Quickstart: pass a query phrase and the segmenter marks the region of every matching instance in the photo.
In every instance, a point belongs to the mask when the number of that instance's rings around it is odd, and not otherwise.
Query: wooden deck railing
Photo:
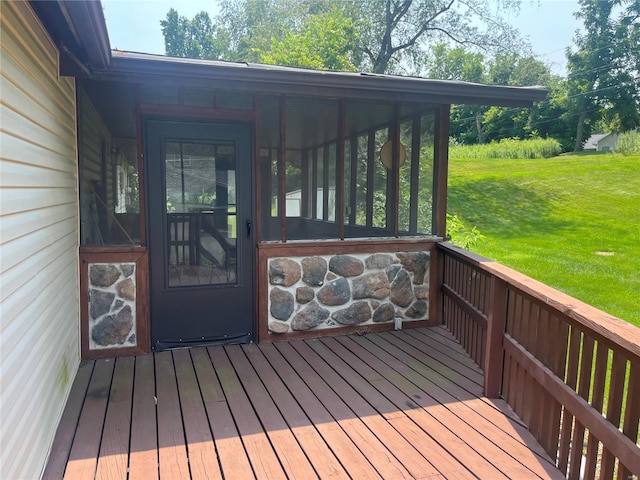
[[[640,419],[640,329],[504,266],[443,242],[438,247],[438,278],[443,322],[485,372],[485,393],[491,397],[501,396],[508,402],[568,478],[636,479],[640,477],[639,423]]]

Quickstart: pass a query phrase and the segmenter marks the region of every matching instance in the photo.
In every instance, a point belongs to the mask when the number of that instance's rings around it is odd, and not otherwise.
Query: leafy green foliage
[[[628,156],[633,155],[640,155],[640,132],[628,131],[630,132],[625,132],[619,135],[616,148],[616,152],[622,155]]]
[[[637,294],[640,290],[640,224],[637,219],[640,208],[640,177],[637,173],[640,155],[626,157],[615,154],[596,154],[592,155],[564,155],[549,159],[450,159],[449,168],[448,208],[467,224],[476,226],[486,238],[480,240],[471,250],[498,261],[612,314],[640,326],[640,300]]]
[[[298,33],[291,31],[286,32],[283,40],[272,37],[269,51],[259,53],[261,63],[299,67],[321,70],[356,71],[355,59],[352,55],[359,40],[358,33],[351,19],[346,17],[340,9],[334,7],[329,12],[313,15],[309,19],[302,27]]]
[[[320,45],[337,47],[330,55],[346,55],[349,61],[345,66],[349,69],[368,70],[377,73],[393,73],[412,65],[416,71],[422,70],[423,60],[430,47],[444,41],[481,48],[491,52],[504,51],[518,51],[524,44],[518,33],[497,14],[491,3],[484,0],[433,0],[428,2],[407,0],[356,0],[348,2],[337,2],[330,0],[222,0],[220,13],[213,23],[205,12],[201,12],[192,20],[182,17],[172,8],[162,23],[167,55],[255,62],[267,59],[280,62],[285,57],[289,64],[308,66],[318,65],[318,54],[322,58],[321,65],[343,66],[345,59],[327,59],[327,48],[297,47],[295,40],[306,42],[311,30],[321,34]],[[338,10],[342,19],[349,19],[353,35],[347,29],[345,38],[338,42],[338,35],[330,32],[341,23],[337,17]],[[517,8],[520,0],[499,0],[502,11]],[[306,25],[317,20],[319,15],[335,25]],[[293,58],[285,56],[289,47],[296,47],[290,51]],[[349,45],[349,52],[344,52],[345,45]]]
[[[172,8],[168,12],[166,20],[160,21],[165,42],[165,52],[170,56],[210,59],[223,58],[229,42],[225,34],[214,27],[208,13],[202,11],[195,15],[191,20],[183,16],[179,16],[177,11]]]
[[[640,7],[637,0],[579,0],[580,8],[576,15],[584,23],[584,33],[577,32],[575,39],[577,50],[567,52],[569,79],[568,110],[574,114],[576,125],[574,151],[579,151],[584,141],[590,134],[595,123],[599,121],[608,126],[607,130],[624,131],[640,125],[640,78],[638,66],[639,50],[638,36]]]
[[[480,232],[476,226],[470,228],[455,214],[451,214],[447,213],[446,235],[453,244],[465,249],[469,250],[475,247],[479,241],[485,238]]]
[[[469,145],[452,145],[449,152],[450,158],[500,158],[521,159],[548,158],[556,156],[561,152],[561,145],[557,140],[551,139],[539,139],[520,140],[516,139],[504,139],[498,142],[493,142],[489,144]]]
[[[572,124],[568,127],[565,121],[561,119],[564,103],[556,102],[554,92],[562,92],[560,78],[552,75],[547,65],[532,56],[505,52],[499,53],[492,58],[487,58],[482,54],[469,51],[461,47],[452,48],[444,43],[433,48],[432,55],[426,61],[427,76],[434,78],[513,86],[540,85],[550,89],[552,93],[550,101],[540,103],[531,108],[517,108],[491,107],[475,105],[456,105],[452,106],[450,132],[460,143],[467,144],[485,143],[504,138],[554,137],[562,139],[563,145],[570,143]]]
[[[499,9],[493,7],[497,4],[481,0],[440,0],[422,1],[400,0],[358,0],[344,3],[360,29],[361,49],[364,53],[366,69],[376,73],[395,73],[406,70],[406,66],[412,66],[418,71],[422,70],[423,59],[429,56],[430,49],[436,45],[444,42],[480,48],[492,53],[499,51],[517,51],[525,45],[518,32],[511,27],[495,12],[514,10],[519,6],[519,0],[501,0],[497,2]]]

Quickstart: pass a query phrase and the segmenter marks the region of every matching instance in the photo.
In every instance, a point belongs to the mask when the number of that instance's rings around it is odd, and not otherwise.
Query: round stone
[[[294,315],[294,316],[291,322],[291,327],[293,330],[300,331],[308,330],[316,327],[322,323],[328,318],[330,313],[327,309],[323,308],[314,300]]]
[[[270,312],[272,317],[281,320],[288,320],[294,309],[294,298],[292,293],[274,286],[270,293]]]
[[[274,322],[269,322],[268,329],[270,333],[277,334],[284,334],[288,332],[289,330],[289,326],[287,323],[276,321],[272,321]]]
[[[307,284],[313,286],[319,286],[323,285],[327,271],[327,262],[321,257],[310,257],[302,259],[302,280]]]
[[[428,304],[423,300],[418,300],[411,305],[405,312],[406,317],[417,319],[424,318],[427,313],[428,309]]]
[[[119,297],[127,300],[134,301],[136,297],[135,286],[131,278],[127,278],[116,285],[116,291]]]
[[[368,321],[372,317],[372,312],[368,302],[364,301],[358,301],[360,302],[355,302],[345,309],[339,310],[335,312],[331,315],[331,318],[342,325],[356,325]]]
[[[382,323],[392,321],[395,317],[395,309],[393,305],[387,302],[385,302],[376,309],[373,314],[373,322],[378,323]]]
[[[365,260],[365,264],[368,269],[382,269],[386,268],[393,263],[393,259],[391,255],[378,253],[369,256]]]
[[[289,287],[299,281],[301,276],[300,267],[297,262],[287,258],[277,258],[271,260],[269,264],[269,280],[272,285],[280,285],[285,287]]]
[[[120,264],[120,268],[122,272],[124,277],[127,278],[129,277],[134,273],[135,265],[134,263],[123,263],[125,264]]]
[[[91,289],[89,293],[90,315],[92,319],[97,319],[110,311],[115,297],[115,294],[111,292],[107,292],[95,289]]]
[[[390,292],[390,287],[388,279],[384,272],[378,272],[364,275],[356,278],[352,281],[354,299],[371,298],[382,300],[386,298]]]
[[[405,308],[409,306],[414,299],[414,297],[411,282],[409,275],[406,270],[400,270],[391,285],[390,301],[397,305]]]
[[[318,301],[323,304],[328,306],[345,305],[351,298],[351,291],[348,280],[344,278],[340,278],[330,282],[325,285],[318,291],[317,296]]]
[[[115,265],[107,264],[91,264],[89,270],[90,281],[92,286],[101,287],[108,287],[112,285],[117,281],[121,274],[120,270]]]
[[[401,252],[396,254],[405,269],[413,273],[414,277],[413,283],[417,285],[424,284],[425,276],[428,271],[430,257],[428,253],[424,252]]]
[[[350,255],[334,255],[329,262],[329,270],[342,277],[354,277],[362,274],[364,270],[364,265],[362,261]]]
[[[310,301],[314,299],[315,295],[314,289],[308,286],[301,286],[296,289],[296,301],[300,304],[306,304],[310,302]]]
[[[93,341],[101,346],[122,345],[128,338],[133,326],[133,317],[131,307],[125,306],[117,315],[109,315],[93,327],[91,334]]]

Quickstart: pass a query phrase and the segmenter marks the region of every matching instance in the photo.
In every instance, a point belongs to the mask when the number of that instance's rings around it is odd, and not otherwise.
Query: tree
[[[567,107],[569,100],[568,95],[568,84],[565,79],[558,77],[552,77],[549,83],[545,86],[550,92],[546,101],[541,102],[534,104],[530,111],[529,135],[535,137],[547,138],[551,137],[559,141],[563,151],[569,151],[573,149],[574,145],[575,123],[572,119]]]
[[[218,53],[218,58],[239,61],[258,61],[270,51],[271,46],[283,46],[277,42],[290,41],[303,33],[304,26],[315,15],[329,13],[332,9],[340,9],[344,17],[350,19],[357,32],[358,42],[354,44],[350,59],[358,69],[381,73],[397,72],[401,67],[421,71],[429,47],[446,41],[491,52],[520,49],[523,43],[517,32],[506,24],[491,8],[497,3],[484,0],[358,0],[336,3],[330,0],[224,0],[214,26],[196,35],[188,21],[171,10],[162,24],[168,55],[185,55],[185,52],[198,53],[195,49],[178,48],[184,35],[188,40],[195,37],[206,39],[215,48],[203,49],[202,54]],[[498,5],[504,9],[516,9],[520,0],[499,0]],[[199,58],[215,58],[207,56]]]
[[[260,62],[269,64],[308,68],[323,70],[355,71],[358,60],[354,57],[355,47],[359,38],[356,30],[351,19],[345,17],[340,9],[334,8],[328,12],[312,15],[308,21],[301,27],[299,34],[288,30],[282,40],[272,37],[269,51],[260,53]]]
[[[330,0],[222,0],[220,4],[220,13],[215,19],[215,25],[200,22],[201,28],[200,32],[195,31],[198,23],[180,15],[171,8],[165,20],[161,21],[167,55],[209,59],[250,62],[259,62],[261,55],[268,51],[273,39],[283,40],[287,32],[297,33],[311,15],[328,12],[332,4]],[[199,50],[185,47],[197,37],[202,43],[215,45],[216,49],[205,49]],[[208,14],[204,11],[195,15],[201,17]]]
[[[481,54],[468,51],[461,47],[452,48],[444,44],[440,44],[433,49],[432,54],[426,64],[427,73],[430,78],[434,78],[514,86],[529,85],[538,85],[549,86],[554,80],[547,65],[532,56],[508,52],[499,53],[492,58],[487,58]],[[482,143],[506,137],[524,138],[539,134],[538,121],[544,121],[538,117],[544,110],[542,106],[540,110],[519,108],[490,107],[475,105],[453,105],[451,113],[450,134],[459,142],[465,144]]]
[[[183,16],[179,16],[177,11],[172,8],[168,12],[166,20],[160,21],[165,42],[165,50],[168,55],[182,57],[211,59],[224,58],[225,53],[228,49],[229,40],[224,31],[220,31],[214,27],[208,13],[201,11],[191,20]]]
[[[551,84],[552,78],[549,67],[539,60],[532,56],[522,56],[512,53],[498,53],[489,64],[486,81],[491,84],[516,86],[535,85],[547,86]],[[482,120],[484,125],[484,140],[488,142],[504,138],[518,138],[523,139],[537,134],[535,125],[537,120],[534,110],[527,108],[509,108],[493,106],[487,109]]]
[[[485,81],[486,74],[485,67],[486,61],[483,54],[470,52],[461,47],[453,48],[443,43],[434,47],[429,58],[425,62],[426,75],[430,78],[449,80],[456,80],[480,83]],[[483,143],[482,117],[487,107],[478,105],[453,105],[451,112],[450,134],[460,142],[466,144]]]
[[[576,117],[576,127],[574,151],[579,151],[593,124],[602,118],[612,129],[620,131],[640,125],[640,87],[638,77],[638,18],[640,9],[638,0],[579,0],[580,9],[575,15],[583,21],[585,33],[577,32],[574,41],[577,48],[575,52],[571,50],[567,51],[569,78],[569,108]]]
[[[461,46],[481,49],[488,52],[495,52],[503,50],[520,50],[523,44],[518,32],[511,27],[496,13],[492,12],[492,4],[506,10],[519,8],[519,0],[502,0],[494,3],[483,0],[434,0],[430,1],[408,0],[359,0],[352,3],[351,13],[359,26],[362,41],[361,48],[368,61],[368,69],[375,73],[396,72],[401,62],[411,62],[419,72],[425,56],[428,56],[429,48],[441,43],[449,43]]]

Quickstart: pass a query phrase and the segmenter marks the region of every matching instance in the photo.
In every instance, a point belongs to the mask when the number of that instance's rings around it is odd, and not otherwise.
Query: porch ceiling
[[[443,327],[376,334],[268,344],[184,349],[150,355],[82,363],[43,478],[127,478],[175,478],[510,478],[563,478],[537,443],[504,402],[481,397],[482,373]]]

